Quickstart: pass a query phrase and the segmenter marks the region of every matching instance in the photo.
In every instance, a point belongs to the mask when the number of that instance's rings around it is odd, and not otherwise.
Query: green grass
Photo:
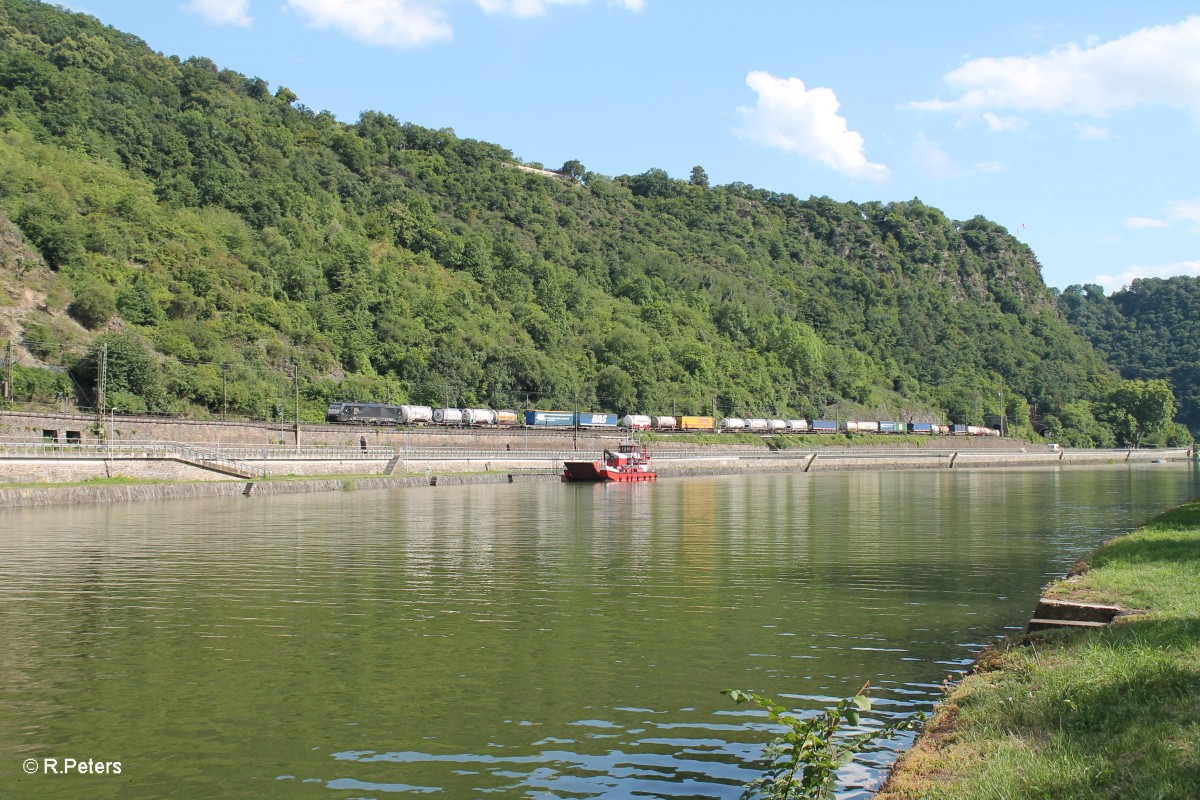
[[[1200,798],[1200,501],[1161,515],[1139,531],[1109,542],[1094,554],[1088,570],[1051,588],[1048,594],[1065,599],[1115,603],[1139,611],[1098,632],[1066,631],[1033,635],[985,654],[977,670],[948,695],[919,743],[902,760],[880,800],[974,798],[1017,800],[1028,798]]]
[[[156,479],[147,479],[117,476],[117,477],[94,478],[76,481],[64,482],[20,482],[0,483],[0,490],[8,489],[77,487],[84,486],[110,486],[156,484],[169,482]],[[171,481],[181,483],[186,483],[186,481]]]

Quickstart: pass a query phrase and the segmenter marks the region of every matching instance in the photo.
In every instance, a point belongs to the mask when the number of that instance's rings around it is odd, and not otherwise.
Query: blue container
[[[879,421],[879,429],[881,433],[900,433],[905,431],[905,427],[903,423],[884,421]]]
[[[915,433],[925,433],[927,434],[932,433],[932,423],[909,423],[909,431]]]
[[[829,420],[812,420],[810,427],[811,431],[825,433],[837,433],[839,428],[837,421]]]
[[[595,428],[614,428],[618,427],[619,417],[615,414],[592,413],[588,412],[580,412],[578,424],[582,427]]]
[[[535,427],[572,427],[575,423],[575,416],[573,412],[561,411],[550,411],[532,410],[524,412],[525,425]]]
[[[956,434],[968,434],[968,425],[964,424],[952,424],[951,427],[951,433]]]

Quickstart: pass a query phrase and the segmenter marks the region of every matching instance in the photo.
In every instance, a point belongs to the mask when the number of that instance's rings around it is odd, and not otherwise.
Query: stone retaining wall
[[[188,481],[229,481],[229,476],[172,459],[141,458],[137,459],[72,457],[68,458],[0,458],[0,482],[25,483],[65,483],[107,478],[129,478],[169,482]]]
[[[216,482],[130,485],[126,486],[82,486],[8,489],[0,490],[0,507],[21,507],[222,497],[245,497],[342,491],[392,489],[479,484],[501,484],[536,481],[559,481],[558,475],[512,474],[491,474],[487,475],[441,475],[429,477],[369,478],[256,482],[224,480]]]

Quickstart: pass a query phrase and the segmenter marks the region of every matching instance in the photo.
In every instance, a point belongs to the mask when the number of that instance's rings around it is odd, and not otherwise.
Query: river
[[[945,678],[963,671],[986,644],[1025,626],[1042,586],[1108,537],[1139,526],[1149,515],[1200,495],[1196,470],[1187,464],[1103,468],[878,472],[670,479],[639,485],[519,484],[0,510],[0,797],[378,798],[425,794],[449,798],[737,798],[769,733],[762,716],[720,695],[728,687],[766,692],[799,711],[822,708],[872,682],[876,721],[932,708]],[[866,797],[893,755],[885,748],[845,771],[843,797]],[[45,775],[44,758],[122,762],[120,775]],[[24,759],[38,759],[38,774],[22,773]]]

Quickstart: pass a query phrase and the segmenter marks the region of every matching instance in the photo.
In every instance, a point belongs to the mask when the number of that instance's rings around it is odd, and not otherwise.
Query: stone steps
[[[1074,602],[1048,598],[1041,598],[1027,627],[1027,632],[1062,628],[1091,629],[1107,627],[1117,617],[1127,611],[1119,606]]]

